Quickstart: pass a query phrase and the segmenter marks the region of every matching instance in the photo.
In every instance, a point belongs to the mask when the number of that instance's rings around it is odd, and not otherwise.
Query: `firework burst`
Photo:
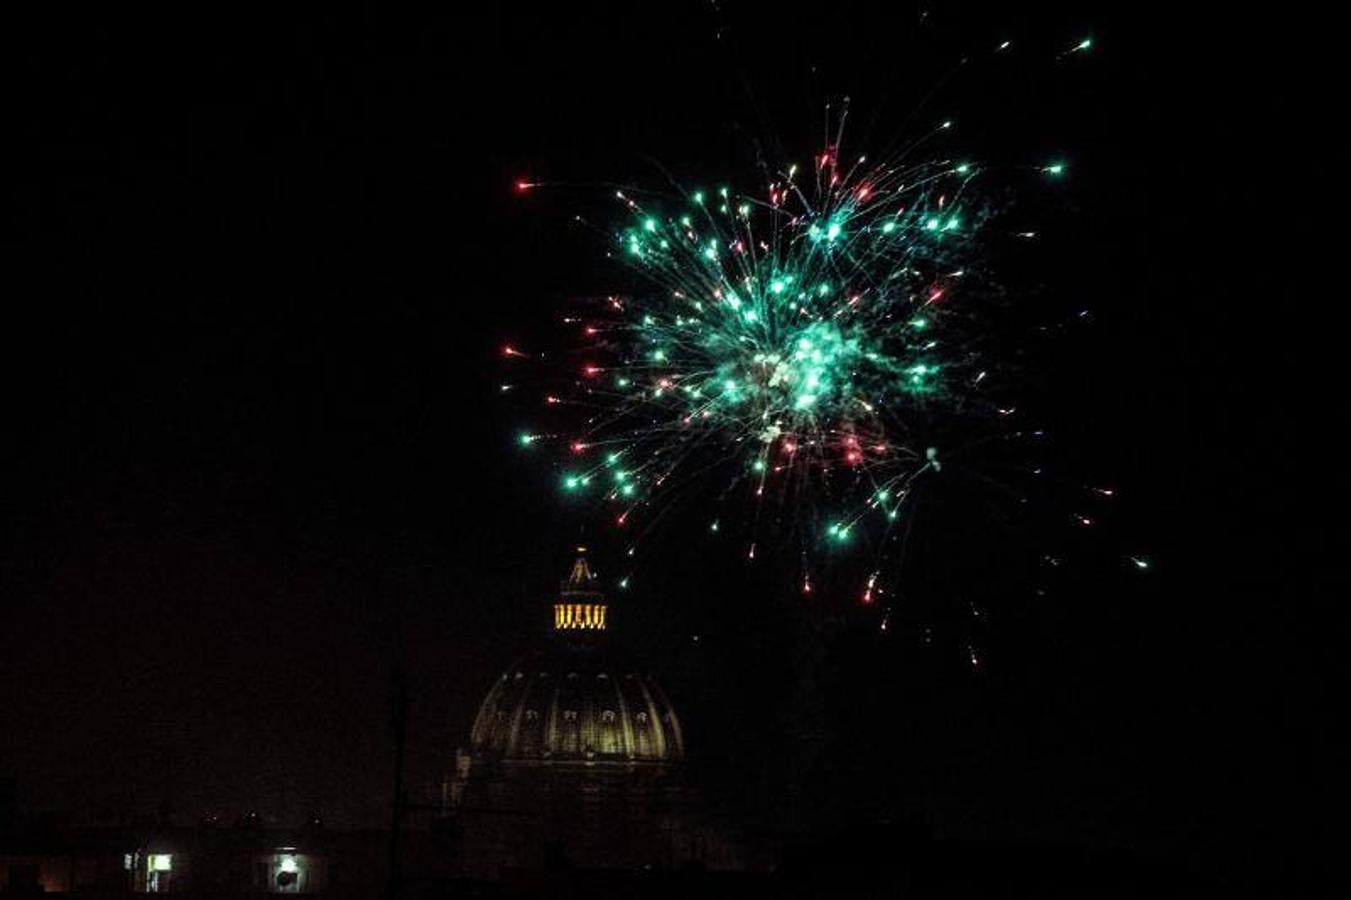
[[[563,424],[521,432],[521,444],[559,447],[559,486],[564,493],[604,499],[616,525],[638,536],[678,504],[704,503],[709,532],[738,530],[750,560],[768,540],[793,542],[806,558],[827,549],[864,541],[876,550],[862,595],[868,604],[881,592],[875,562],[904,527],[915,492],[975,439],[1001,429],[1013,407],[1003,390],[1008,361],[995,349],[990,319],[1006,299],[990,269],[993,250],[1037,236],[1003,215],[1010,173],[1055,181],[1067,176],[1066,163],[1053,159],[997,170],[954,151],[954,123],[940,120],[902,149],[880,161],[844,154],[843,135],[847,103],[820,151],[805,165],[764,166],[746,186],[616,190],[614,225],[599,229],[611,255],[638,275],[638,289],[597,302],[563,319],[574,340],[571,353],[550,355],[538,369],[555,382],[543,394]],[[514,366],[542,360],[513,345],[503,351]],[[803,591],[811,591],[810,565],[804,565]]]

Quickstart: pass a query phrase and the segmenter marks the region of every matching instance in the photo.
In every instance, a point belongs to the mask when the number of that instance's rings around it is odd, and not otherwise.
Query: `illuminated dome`
[[[580,552],[553,605],[551,647],[524,655],[496,681],[481,706],[471,732],[471,751],[480,758],[510,764],[589,763],[668,764],[680,761],[684,754],[682,730],[674,709],[656,680],[637,666],[622,663],[609,651],[608,607],[586,560],[584,547]]]
[[[443,784],[443,809],[457,839],[455,869],[469,878],[498,878],[503,872],[565,864],[585,868],[647,869],[704,860],[729,848],[700,825],[697,794],[686,784],[684,734],[673,706],[649,669],[620,654],[613,640],[624,609],[609,605],[581,547],[578,556],[559,590],[541,604],[541,623],[549,622],[549,634],[542,646],[522,656],[491,685],[473,723],[468,747],[456,748],[454,769]]]
[[[673,763],[683,759],[683,739],[677,714],[653,677],[632,667],[615,665],[606,653],[593,648],[565,648],[528,654],[500,677],[489,692],[478,713],[471,735],[472,751],[506,763],[618,762],[623,763]]]

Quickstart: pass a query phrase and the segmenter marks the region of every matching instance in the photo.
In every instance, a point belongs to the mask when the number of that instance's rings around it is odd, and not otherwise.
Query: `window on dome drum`
[[[607,608],[604,604],[582,603],[556,603],[554,607],[555,619],[555,630],[606,630],[606,612]]]

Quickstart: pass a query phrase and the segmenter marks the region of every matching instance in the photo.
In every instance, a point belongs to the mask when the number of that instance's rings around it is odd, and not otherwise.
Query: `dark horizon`
[[[801,156],[812,152],[821,98],[850,95],[862,144],[895,138],[940,65],[995,34],[1054,48],[1090,33],[1096,45],[1075,78],[1015,77],[962,110],[996,134],[1026,108],[1036,120],[1018,125],[1070,160],[1055,269],[1039,273],[1055,303],[1091,309],[1091,322],[1038,354],[1038,415],[1055,437],[1046,460],[1072,482],[1111,485],[1119,495],[1091,537],[1040,516],[1033,528],[962,543],[943,536],[970,526],[959,503],[932,512],[919,543],[934,550],[908,577],[917,608],[959,593],[989,606],[980,673],[961,666],[954,629],[930,652],[910,632],[882,639],[874,616],[847,608],[804,612],[782,581],[691,529],[663,531],[632,591],[615,599],[617,629],[662,672],[691,729],[693,766],[728,815],[771,821],[785,808],[821,834],[861,821],[921,821],[945,837],[1129,848],[1222,875],[1333,877],[1334,844],[1319,822],[1335,770],[1333,656],[1326,618],[1343,576],[1326,573],[1335,532],[1295,513],[1291,481],[1307,463],[1294,440],[1312,399],[1291,389],[1295,350],[1268,323],[1297,293],[1274,266],[1289,235],[1269,235],[1273,186],[1252,174],[1289,163],[1266,112],[1288,44],[1233,20],[1200,22],[1062,12],[836,8],[827,42],[801,23],[725,3],[587,16],[573,10],[483,13],[483,19],[93,19],[10,28],[5,55],[15,62],[7,246],[11,312],[3,358],[10,437],[5,446],[0,583],[7,618],[0,661],[0,777],[14,777],[23,811],[173,810],[182,819],[244,811],[362,826],[388,821],[390,677],[397,659],[409,672],[408,789],[416,792],[444,775],[488,687],[537,630],[579,540],[613,571],[625,547],[557,496],[554,470],[516,447],[522,408],[499,396],[501,341],[539,332],[561,301],[604,293],[616,275],[581,239],[558,237],[583,188],[518,195],[518,179],[585,185],[655,178],[653,160],[683,175],[744,170],[749,143],[770,133]],[[1121,562],[1134,552],[1154,562],[1143,576]],[[728,48],[775,50],[758,66]],[[1047,553],[1071,560],[1053,572],[1036,562]]]

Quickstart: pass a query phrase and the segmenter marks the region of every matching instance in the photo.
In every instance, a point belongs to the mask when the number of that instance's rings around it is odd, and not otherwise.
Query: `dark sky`
[[[772,770],[793,768],[784,739],[823,717],[827,739],[807,789],[851,798],[876,785],[889,814],[921,815],[950,833],[1130,844],[1222,866],[1278,867],[1320,858],[1317,806],[1332,772],[1332,654],[1323,627],[1337,584],[1312,565],[1337,536],[1293,510],[1297,423],[1312,400],[1294,389],[1294,350],[1264,325],[1297,294],[1270,206],[1293,157],[1276,123],[1290,117],[1285,41],[1271,24],[1060,14],[835,4],[804,20],[728,2],[592,12],[520,10],[422,21],[340,18],[114,18],[18,23],[7,30],[6,316],[0,360],[7,431],[0,460],[0,775],[13,774],[26,809],[151,809],[167,799],[183,815],[254,808],[293,818],[313,808],[340,822],[379,819],[387,802],[389,675],[394,658],[406,660],[412,696],[409,768],[414,789],[440,776],[487,686],[536,622],[582,524],[555,496],[552,473],[513,447],[521,412],[496,396],[502,338],[531,333],[560,299],[605,291],[612,273],[559,233],[581,191],[517,198],[510,187],[520,176],[582,184],[651,176],[650,157],[681,172],[726,172],[756,137],[811,153],[823,97],[851,94],[862,142],[891,140],[962,50],[1007,37],[1049,52],[1091,32],[1097,45],[1075,74],[1034,64],[980,90],[950,84],[952,102],[993,147],[1003,132],[1073,161],[1062,213],[1074,217],[1046,279],[1050,295],[1094,310],[1094,323],[1044,358],[1042,406],[1065,471],[1118,486],[1123,501],[1095,542],[1038,531],[1017,546],[1034,554],[1039,540],[1080,560],[1039,605],[1020,580],[982,637],[992,663],[979,678],[862,635],[866,621],[823,636],[746,573],[721,552],[677,531],[652,566],[685,578],[631,599],[632,637],[673,673],[715,794],[768,755]],[[1131,551],[1157,560],[1148,580],[1113,564]]]

